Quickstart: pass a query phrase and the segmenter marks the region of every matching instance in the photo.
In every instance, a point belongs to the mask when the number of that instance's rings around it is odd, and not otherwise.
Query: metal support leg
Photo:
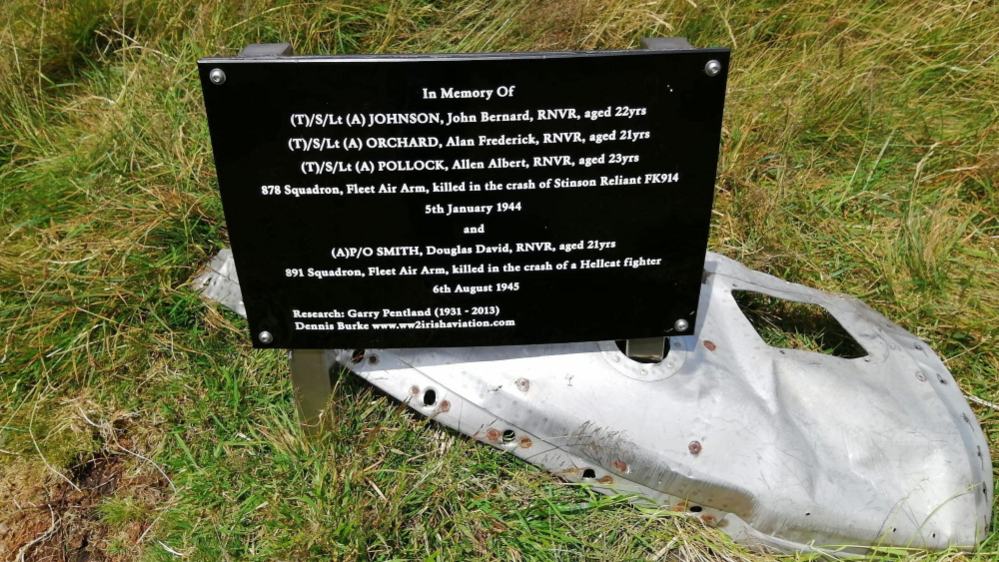
[[[639,338],[626,340],[625,353],[628,357],[637,361],[656,363],[660,362],[665,358],[667,350],[667,339],[663,337],[654,337],[650,338]],[[669,37],[667,38],[644,38],[641,42],[641,48],[653,50],[685,50],[695,48],[683,37]]]
[[[332,392],[331,375],[332,364],[325,350],[299,350],[291,350],[290,357],[290,367],[295,396],[302,425],[309,431],[314,433],[319,431],[323,424],[325,410]]]
[[[661,362],[665,356],[666,337],[653,337],[651,338],[639,338],[626,340],[625,349],[625,354],[632,359],[645,362]]]
[[[318,433],[323,425],[324,413],[332,392],[331,377],[331,363],[324,350],[310,350],[298,349],[290,351],[290,368],[296,401],[302,425],[311,433]],[[262,58],[288,56],[295,54],[292,47],[289,43],[278,43],[274,44],[249,44],[239,54],[239,58]]]

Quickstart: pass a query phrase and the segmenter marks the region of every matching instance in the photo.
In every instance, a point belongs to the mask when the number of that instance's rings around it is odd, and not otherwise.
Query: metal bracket
[[[680,37],[670,37],[666,38],[643,38],[640,43],[642,49],[657,50],[681,50],[694,49],[694,47],[686,38]]]
[[[301,423],[311,433],[317,433],[322,429],[323,415],[332,392],[331,371],[333,366],[325,350],[296,349],[289,352],[291,376]],[[267,44],[248,44],[239,54],[239,58],[257,58],[293,56],[294,50],[290,43],[271,43]]]
[[[625,355],[634,360],[649,363],[657,363],[662,361],[667,355],[666,337],[653,337],[649,338],[640,338],[625,340]],[[669,37],[667,38],[643,38],[640,44],[642,49],[657,50],[683,50],[695,48],[684,37]]]
[[[639,338],[626,340],[625,349],[625,353],[628,357],[637,361],[646,362],[661,362],[664,358],[666,354],[665,350],[666,342],[666,337],[654,337],[650,338]]]
[[[265,57],[294,56],[294,50],[290,43],[275,43],[261,44],[256,43],[245,46],[238,55],[239,58],[258,58]]]

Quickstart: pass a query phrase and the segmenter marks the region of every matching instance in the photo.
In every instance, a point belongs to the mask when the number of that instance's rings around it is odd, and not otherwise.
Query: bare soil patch
[[[71,469],[68,475],[73,484],[57,477],[39,461],[4,471],[0,505],[4,506],[0,514],[0,561],[94,562],[120,558],[107,553],[111,541],[126,551],[136,544],[151,522],[149,519],[124,522],[119,526],[110,525],[103,519],[100,507],[109,498],[132,498],[141,510],[152,513],[154,506],[165,499],[166,481],[147,475],[145,468],[137,473],[131,455],[103,451],[82,460]]]

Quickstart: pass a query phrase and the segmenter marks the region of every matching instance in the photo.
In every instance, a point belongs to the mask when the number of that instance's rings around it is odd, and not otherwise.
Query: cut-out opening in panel
[[[810,351],[848,359],[865,357],[869,354],[832,315],[828,310],[819,305],[794,302],[751,291],[743,291],[737,290],[732,293],[740,309],[766,343],[772,347]]]

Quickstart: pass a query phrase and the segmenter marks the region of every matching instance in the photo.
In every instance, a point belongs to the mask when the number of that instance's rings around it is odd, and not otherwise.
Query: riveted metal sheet
[[[415,410],[480,441],[508,451],[571,481],[588,482],[602,492],[634,494],[637,500],[673,506],[720,528],[740,543],[781,550],[818,550],[842,554],[863,553],[872,545],[972,549],[988,534],[993,496],[991,459],[984,435],[951,373],[929,346],[856,299],[792,284],[747,268],[730,259],[709,252],[694,336],[672,338],[667,359],[656,365],[632,362],[611,342],[528,346],[369,350],[378,360],[353,363],[349,352],[329,350],[329,356]],[[767,345],[742,312],[731,293],[742,290],[824,307],[868,353],[856,360]],[[435,391],[432,405],[424,402],[427,389]]]

